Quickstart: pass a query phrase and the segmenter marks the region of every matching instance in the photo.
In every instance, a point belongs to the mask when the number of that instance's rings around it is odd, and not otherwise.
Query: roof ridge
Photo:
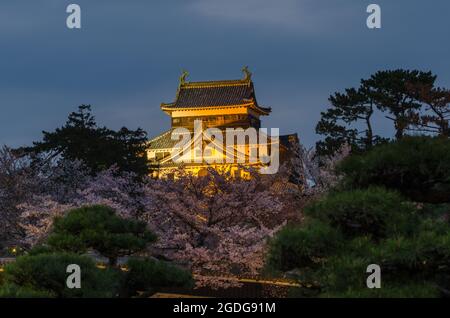
[[[193,108],[191,109],[198,108],[228,108],[226,107],[232,108],[250,106],[256,103],[253,102],[255,101],[247,101],[249,102],[239,104],[227,105],[217,105],[209,106],[211,105],[205,106],[175,106],[176,103],[172,103],[166,104],[162,103],[161,106],[161,108],[165,108],[167,107],[176,109]]]
[[[226,86],[240,86],[251,85],[252,81],[249,79],[238,79],[234,80],[223,80],[207,81],[191,82],[187,82],[181,85],[180,89],[187,88],[215,87]]]

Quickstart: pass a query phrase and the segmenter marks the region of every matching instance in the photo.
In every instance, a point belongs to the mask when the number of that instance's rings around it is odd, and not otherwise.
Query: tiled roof
[[[154,138],[149,141],[149,145],[148,150],[166,149],[172,149],[179,141],[179,139],[173,141],[171,138],[172,133],[174,129],[171,129]],[[297,134],[292,134],[288,135],[279,135],[280,144],[288,149],[292,149],[294,144],[294,143],[298,142],[298,138]],[[271,142],[270,136],[267,136],[268,141]],[[191,138],[193,138],[192,132],[188,132],[191,134]]]
[[[148,149],[170,149],[179,141],[175,140],[171,140],[171,134],[173,130],[174,129],[171,129],[154,138],[149,141],[149,145]]]
[[[181,84],[179,88],[175,102],[168,104],[163,104],[160,106],[164,109],[195,108],[204,107],[230,106],[249,105],[257,108],[266,113],[271,112],[270,108],[259,107],[256,101],[255,93],[252,81],[249,79],[245,79],[241,80],[216,81],[204,82],[190,82]]]

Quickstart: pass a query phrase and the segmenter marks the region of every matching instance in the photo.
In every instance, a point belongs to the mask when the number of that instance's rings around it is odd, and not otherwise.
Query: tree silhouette
[[[362,80],[362,84],[368,87],[378,109],[382,111],[387,111],[390,115],[385,116],[394,122],[396,132],[395,135],[396,139],[401,139],[410,125],[414,123],[414,119],[417,115],[418,110],[421,108],[421,104],[415,97],[408,88],[411,85],[433,85],[437,77],[430,72],[424,72],[416,70],[405,70],[399,69],[391,71],[380,71],[371,76],[369,80]]]
[[[368,150],[376,144],[386,139],[374,134],[373,129],[372,119],[376,106],[369,87],[362,85],[358,89],[354,88],[345,89],[345,93],[337,92],[328,98],[332,106],[326,112],[322,112],[322,117],[316,127],[316,133],[326,136],[325,140],[317,142],[317,154],[330,156],[347,144],[352,146],[353,151],[363,151]]]
[[[362,79],[358,88],[347,88],[343,94],[338,92],[329,97],[331,107],[325,111],[316,127],[316,132],[326,137],[317,143],[317,154],[329,156],[333,154],[345,144],[351,145],[353,151],[359,152],[371,149],[374,145],[385,142],[389,139],[374,134],[372,119],[376,110],[383,112],[386,118],[393,121],[395,130],[395,139],[402,139],[406,132],[414,127],[427,128],[432,121],[435,125],[434,131],[448,132],[449,102],[445,89],[433,89],[436,76],[429,72],[424,72],[416,70],[397,70],[380,71],[374,74],[368,79]],[[433,114],[422,117],[421,112],[424,103],[426,103]]]
[[[98,126],[92,113],[90,105],[81,105],[77,112],[72,112],[64,126],[52,132],[43,132],[43,141],[35,142],[32,147],[24,148],[26,154],[33,154],[35,158],[42,158],[45,153],[47,157],[54,158],[62,157],[69,160],[82,160],[94,174],[100,171],[116,166],[122,171],[132,172],[139,176],[143,176],[149,174],[149,169],[146,154],[146,149],[147,133],[141,129],[131,130],[124,127],[117,131]]]

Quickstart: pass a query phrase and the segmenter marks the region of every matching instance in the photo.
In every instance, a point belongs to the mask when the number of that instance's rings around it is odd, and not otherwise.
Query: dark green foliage
[[[341,298],[433,298],[440,297],[441,295],[434,285],[429,282],[405,282],[401,284],[392,284],[386,287],[383,287],[379,289],[357,288],[348,288],[344,292],[334,293],[333,292],[323,294],[322,297]]]
[[[110,297],[114,296],[118,287],[118,273],[114,270],[102,270],[98,269],[90,258],[68,253],[59,253],[57,254],[43,254],[31,256],[24,256],[17,258],[15,263],[8,264],[5,268],[5,283],[0,290],[5,294],[15,295],[38,296],[73,297]],[[82,288],[78,289],[71,289],[67,288],[66,283],[67,276],[66,269],[69,264],[76,264],[80,266],[82,275]]]
[[[51,293],[51,292],[39,290],[35,290],[29,287],[24,287],[18,286],[14,284],[0,284],[0,298],[54,298],[55,294]]]
[[[371,76],[368,80],[363,80],[362,84],[369,87],[375,103],[380,110],[386,111],[390,114],[389,119],[393,120],[396,131],[396,140],[401,139],[404,135],[407,128],[413,123],[415,115],[420,108],[421,104],[410,91],[409,86],[415,85],[433,86],[437,77],[430,72],[424,72],[416,70],[407,70],[397,69],[399,70],[380,71]]]
[[[135,253],[144,250],[148,243],[155,241],[155,236],[146,229],[145,223],[133,220],[128,220],[118,217],[113,209],[103,206],[88,206],[83,208],[71,210],[63,217],[55,220],[53,229],[47,241],[42,245],[36,246],[28,252],[27,256],[19,257],[16,262],[8,265],[4,272],[0,272],[0,297],[127,297],[138,296],[142,291],[146,297],[161,288],[168,287],[176,287],[189,288],[193,287],[193,279],[189,272],[164,262],[147,259],[142,260],[130,259],[127,264],[125,272],[114,266],[106,269],[97,268],[92,258],[79,255],[90,249],[94,249],[110,259],[110,264],[115,266],[118,257]],[[65,286],[68,275],[65,270],[69,264],[76,264],[81,267],[82,283],[81,289],[69,289]]]
[[[56,250],[83,253],[92,248],[109,259],[111,265],[115,265],[118,257],[132,254],[144,250],[148,243],[154,242],[157,238],[146,227],[144,222],[128,219],[124,219],[116,215],[114,210],[105,206],[89,206],[69,211],[64,218],[58,218],[55,220],[53,230],[47,241],[48,245]]]
[[[135,296],[139,292],[152,292],[164,287],[172,287],[193,288],[193,279],[191,273],[162,261],[158,261],[150,259],[141,260],[137,259],[130,259],[127,263],[128,271],[124,274],[122,292],[124,296]]]
[[[411,204],[403,202],[403,198],[398,194],[379,188],[370,188],[366,190],[356,190],[345,192],[340,192],[331,194],[322,200],[310,205],[305,211],[307,215],[325,222],[329,222],[333,227],[337,227],[346,235],[352,237],[360,235],[370,235],[375,239],[391,235],[408,232],[411,228],[410,224],[415,218],[416,209]]]
[[[293,269],[299,267],[314,266],[320,263],[321,259],[325,256],[337,249],[342,240],[342,236],[338,231],[327,224],[319,221],[313,221],[303,226],[288,226],[282,229],[270,243],[270,252],[268,258],[268,266],[272,269],[284,271]]]
[[[51,254],[55,252],[55,249],[47,245],[37,245],[32,248],[32,249],[28,251],[27,255],[31,256],[43,254]]]
[[[424,72],[416,70],[397,70],[380,71],[374,74],[368,79],[361,80],[359,87],[346,89],[344,93],[336,93],[329,98],[331,107],[321,114],[321,119],[316,127],[316,132],[326,137],[316,145],[318,155],[327,156],[334,154],[345,143],[351,145],[354,152],[363,152],[369,150],[375,145],[387,142],[388,139],[375,135],[372,121],[375,110],[383,112],[386,118],[393,121],[395,130],[395,139],[398,140],[404,137],[407,130],[419,127],[423,130],[425,128],[429,130],[429,123],[436,123],[441,129],[433,129],[442,133],[442,127],[448,127],[448,95],[444,90],[437,91],[433,89],[436,76],[429,72]],[[425,94],[418,88],[428,88],[432,89],[432,94]],[[428,108],[437,109],[432,117],[426,112]],[[446,102],[442,99],[442,95],[447,98]]]
[[[445,138],[419,137],[406,137],[399,141],[377,147],[371,151],[364,154],[351,156],[342,162],[338,167],[338,171],[344,175],[344,184],[350,188],[365,188],[371,185],[378,185],[397,190],[414,201],[423,202],[450,202],[450,140]]]
[[[450,286],[450,238],[449,205],[425,205],[419,208],[403,200],[399,194],[380,188],[369,187],[368,189],[333,193],[306,208],[306,223],[295,227],[290,226],[280,231],[271,243],[267,264],[271,271],[289,271],[288,276],[297,278],[303,286],[292,291],[291,297],[428,297],[449,296]],[[366,285],[367,274],[366,269],[369,264],[379,264],[382,272],[381,289],[368,289]]]
[[[310,290],[306,290],[303,288],[294,288],[290,291],[289,296],[291,298],[319,297],[322,298],[364,298],[362,299],[371,298],[434,298],[442,296],[437,289],[431,284],[427,282],[405,282],[398,285],[392,284],[388,286],[383,286],[379,289],[355,288],[351,286],[343,291],[337,292],[327,292],[319,293],[316,291]]]
[[[345,144],[351,145],[354,152],[364,151],[370,149],[375,145],[386,141],[386,139],[374,134],[372,126],[372,119],[375,109],[375,105],[369,88],[363,85],[358,89],[346,89],[344,93],[336,93],[328,98],[331,106],[327,111],[321,113],[321,119],[316,127],[316,133],[326,136],[324,140],[318,142],[316,146],[318,154],[324,156],[333,155]]]
[[[350,297],[433,297],[443,295],[444,291],[448,291],[450,287],[450,226],[441,220],[429,220],[419,222],[416,228],[417,235],[395,237],[383,239],[376,242],[369,236],[361,236],[348,240],[341,240],[336,248],[331,248],[324,255],[323,250],[313,254],[319,261],[315,267],[311,267],[309,262],[303,262],[301,256],[297,256],[297,262],[291,261],[290,269],[297,268],[297,277],[306,287],[295,290],[291,296]],[[382,270],[382,290],[369,290],[366,285],[367,274],[366,269],[369,264],[379,264]],[[293,252],[286,245],[272,245],[270,255],[280,255],[280,248],[285,252]],[[269,258],[269,264],[280,270],[285,271],[289,268],[284,268]],[[301,241],[294,237],[290,238],[296,241],[290,243],[290,246],[295,246]],[[310,247],[312,252],[314,244],[304,242],[309,246],[302,249],[306,250]],[[284,236],[281,232],[277,239],[278,240]],[[410,290],[413,286],[417,290]]]
[[[356,129],[346,127],[337,123],[336,120],[332,121],[326,118],[330,116],[330,115],[326,113],[322,113],[322,118],[316,127],[316,133],[326,137],[322,140],[321,140],[316,143],[316,150],[318,155],[323,156],[331,156],[336,153],[346,144],[352,145],[352,149],[358,149],[358,142],[356,139],[358,133]]]
[[[33,147],[23,149],[27,153],[34,155],[45,154],[49,153],[53,156],[61,156],[69,160],[81,160],[91,169],[92,173],[96,173],[114,166],[118,167],[120,171],[132,172],[139,176],[146,176],[149,172],[148,164],[146,155],[147,133],[141,129],[131,130],[124,127],[117,131],[111,130],[105,127],[98,127],[96,122],[91,112],[91,107],[88,105],[81,105],[78,111],[70,114],[68,120],[64,126],[55,130],[54,132],[43,132],[44,136],[42,142],[35,142]]]
[[[329,256],[319,275],[324,283],[324,292],[336,295],[342,294],[350,296],[359,294],[363,297],[407,297],[438,296],[440,292],[439,288],[448,289],[448,282],[441,280],[449,275],[450,271],[449,265],[450,257],[450,237],[448,233],[450,227],[446,226],[446,233],[440,233],[434,230],[424,231],[420,225],[416,228],[418,234],[410,237],[399,237],[382,240],[375,244],[366,238],[358,238],[347,242],[339,253]],[[379,264],[382,270],[382,288],[387,291],[368,291],[366,285],[366,276],[365,271],[368,264]],[[418,290],[408,290],[408,285],[415,285]],[[390,294],[395,292],[399,294]]]

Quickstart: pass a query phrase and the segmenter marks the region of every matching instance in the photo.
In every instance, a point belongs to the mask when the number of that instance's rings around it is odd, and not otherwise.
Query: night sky
[[[297,132],[305,145],[311,145],[318,139],[313,130],[322,112],[327,106],[327,98],[333,92],[357,85],[360,79],[382,69],[413,68],[432,71],[438,75],[439,85],[450,87],[450,0],[421,1],[409,0],[210,0],[175,1],[123,0],[0,0],[0,143],[18,147],[40,139],[42,130],[51,130],[63,124],[68,114],[82,104],[92,104],[98,123],[115,129],[125,126],[132,128],[142,127],[153,137],[169,127],[169,117],[159,109],[160,102],[173,102],[182,68],[188,70],[192,81],[231,79],[241,78],[241,66],[248,65],[253,74],[258,102],[273,109],[272,115],[263,120],[263,127],[279,127],[282,133]],[[66,26],[66,6],[75,2],[82,7],[82,30],[69,30]],[[366,26],[366,6],[375,2],[382,7],[382,30],[369,30]],[[380,118],[377,122],[377,132],[384,135],[391,134],[390,124]]]

